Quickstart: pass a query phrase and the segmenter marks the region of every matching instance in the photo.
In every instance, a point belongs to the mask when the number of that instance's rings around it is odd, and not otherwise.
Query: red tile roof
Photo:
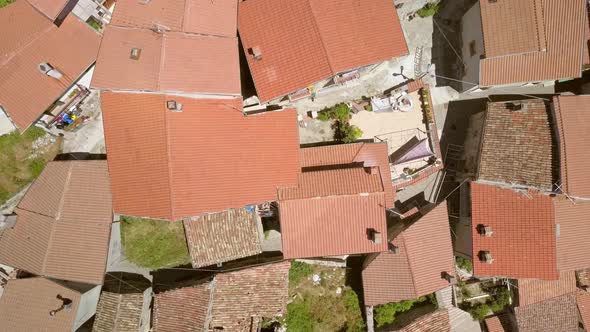
[[[487,318],[485,319],[485,323],[488,332],[505,332],[505,330],[498,316],[493,316],[495,317]]]
[[[150,30],[121,27],[109,25],[105,31],[92,84],[96,88],[119,90],[142,90],[175,93],[192,93],[237,95],[241,93],[238,45],[237,38],[224,38],[172,32],[166,33],[156,33]],[[142,49],[138,60],[132,59],[130,55],[133,48]]]
[[[181,288],[159,293],[154,296],[153,315],[152,319],[154,332],[201,331],[205,331],[212,285],[209,283],[203,283],[197,286]]]
[[[386,204],[387,208],[393,207],[394,201],[394,195],[389,164],[387,143],[354,143],[352,144],[343,144],[324,146],[305,148],[300,149],[300,155],[301,167],[305,170],[314,170],[327,168],[353,166],[373,167],[377,165],[381,174],[381,178],[386,197]]]
[[[407,47],[397,13],[392,2],[387,0],[374,0],[360,5],[354,0],[309,0],[299,1],[277,0],[247,0],[239,3],[238,28],[259,98],[263,101],[274,99],[303,88],[341,72],[363,66],[388,60],[408,53]],[[258,48],[262,53],[261,60],[254,60],[247,50],[251,48]]]
[[[563,332],[578,332],[578,314],[576,308],[576,297],[574,292],[570,294],[564,295],[549,300],[525,306],[520,306],[515,308],[515,314],[517,322],[518,330],[520,332],[558,331]]]
[[[447,332],[451,331],[451,327],[448,310],[443,309],[439,309],[439,310],[429,313],[418,318],[399,330],[401,332]]]
[[[137,216],[167,219],[178,219],[277,199],[277,187],[295,185],[300,171],[298,130],[295,110],[287,110],[246,117],[241,111],[242,99],[197,99],[163,95],[102,92],[102,104],[109,167],[112,183],[115,213]],[[183,105],[183,112],[173,112],[166,109],[167,100],[175,100]]]
[[[202,34],[235,37],[237,28],[237,0],[184,0],[180,1],[170,0],[151,0],[147,2],[140,2],[133,0],[118,0],[110,24],[125,27],[134,27],[146,29],[152,29],[156,24],[172,31],[178,31]]]
[[[385,196],[383,192],[364,194],[332,196],[287,200],[279,201],[279,217],[281,226],[283,254],[285,258],[297,258],[331,256],[350,254],[357,254],[387,251],[386,237],[387,233],[385,203]],[[367,231],[372,228],[380,233],[383,238],[381,244],[376,244],[368,238]]]
[[[62,161],[49,163],[39,177],[31,186],[16,209],[17,221],[14,227],[3,232],[0,238],[0,262],[39,275],[91,284],[101,284],[104,277],[108,252],[108,246],[112,220],[112,211],[110,185],[106,161]]]
[[[554,217],[554,206],[550,197],[534,193],[521,194],[509,189],[505,189],[495,186],[476,183],[471,183],[472,219],[474,270],[476,276],[500,276],[516,278],[536,278],[552,280],[558,279],[556,256],[556,239]],[[491,226],[493,233],[491,237],[482,236],[477,232],[478,225]],[[480,261],[477,254],[481,251],[489,251],[494,261],[490,264]]]
[[[40,277],[35,278],[17,279],[9,280],[4,287],[4,292],[0,300],[0,317],[2,317],[2,323],[0,330],[5,331],[70,331],[74,330],[79,305],[81,301],[81,294],[62,285],[54,281]],[[58,309],[63,303],[56,295],[59,295],[72,300],[71,308],[67,310],[62,310],[53,317],[48,314],[52,310]]]
[[[46,16],[52,20],[52,21],[56,19],[58,15],[59,15],[70,0],[27,0],[29,3]]]
[[[562,190],[572,196],[590,198],[590,174],[587,169],[587,165],[590,160],[587,151],[587,136],[590,131],[590,95],[584,95],[580,96],[558,96],[553,98],[556,121],[560,146]]]
[[[94,63],[100,42],[100,35],[89,26],[72,15],[68,16],[59,28],[23,0],[19,0],[14,3],[0,10],[0,26],[2,33],[0,48],[0,105],[8,114],[19,130],[23,131],[39,118],[46,109],[56,100]],[[44,62],[49,63],[63,74],[62,78],[58,80],[41,73],[37,66]]]
[[[454,274],[454,261],[446,203],[442,203],[412,224],[399,235],[391,241],[393,245],[399,248],[399,253],[381,253],[373,257],[368,257],[362,273],[365,301],[366,305],[377,305],[414,298],[432,293],[449,285],[448,281],[442,277],[443,272]]]
[[[555,215],[555,223],[559,225],[559,236],[557,239],[557,266],[559,270],[565,271],[581,269],[590,267],[590,240],[590,224],[587,219],[590,214],[590,202],[586,201],[577,201],[575,204],[564,198],[554,199]]]
[[[585,291],[579,291],[576,295],[577,304],[581,319],[586,329],[590,328],[590,293]]]
[[[574,292],[576,291],[576,276],[575,271],[561,272],[559,280],[551,280],[551,281],[536,279],[517,279],[518,299],[519,306],[524,306],[535,303],[542,302],[549,299]]]
[[[584,33],[587,20],[584,0],[507,0],[493,3],[482,3],[481,10],[485,49],[488,57],[480,61],[480,84],[484,86],[541,81],[551,81],[566,78],[580,77],[583,63],[583,48],[587,47]]]

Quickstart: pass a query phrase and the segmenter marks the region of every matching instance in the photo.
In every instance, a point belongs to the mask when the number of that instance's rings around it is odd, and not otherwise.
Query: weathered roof
[[[288,272],[291,265],[288,261],[253,267],[231,272],[217,274],[213,280],[194,287],[187,287],[160,293],[155,295],[154,316],[154,331],[197,331],[221,329],[228,331],[251,331],[253,321],[263,317],[270,318],[282,315],[286,309],[288,298]]]
[[[201,267],[229,261],[258,254],[262,252],[257,223],[257,216],[255,212],[250,212],[243,208],[241,209],[230,209],[223,212],[202,215],[198,217],[188,218],[184,220],[184,227],[193,267]]]
[[[283,96],[341,72],[359,67],[392,59],[409,53],[394,4],[387,0],[374,0],[360,5],[353,0],[309,0],[299,1],[277,0],[250,0],[239,3],[238,28],[259,98],[264,101]],[[261,50],[262,58],[256,61],[247,50],[254,48]]]
[[[525,194],[491,185],[476,183],[471,183],[472,229],[473,237],[473,264],[475,276],[502,276],[516,278],[537,278],[551,280],[555,280],[559,278],[556,259],[556,240],[554,216],[555,211],[552,200],[549,196],[533,193]],[[491,264],[480,261],[477,254],[481,251],[488,251],[494,260]],[[477,230],[480,225],[491,226],[493,234],[489,237],[480,235]]]
[[[393,239],[391,243],[399,249],[399,253],[395,254],[390,252],[377,254],[373,257],[368,257],[362,273],[365,301],[366,305],[377,305],[414,298],[432,293],[449,285],[448,281],[442,277],[443,273],[454,274],[454,262],[446,203],[443,203],[424,215]]]
[[[564,332],[578,332],[578,313],[576,309],[576,297],[575,293],[571,293],[533,304],[525,306],[520,306],[515,308],[515,314],[519,332],[557,331]]]
[[[488,332],[504,332],[506,331],[501,321],[498,316],[492,316],[494,317],[487,318],[485,319],[485,323]]]
[[[92,284],[101,284],[104,277],[112,219],[112,211],[110,185],[106,161],[61,161],[48,163],[45,169],[29,189],[15,211],[17,215],[16,225],[11,229],[4,231],[0,240],[0,262],[39,275]]]
[[[548,190],[552,189],[554,181],[552,172],[556,165],[553,163],[552,152],[554,146],[550,121],[551,116],[547,105],[543,100],[534,99],[512,102],[488,102],[479,159],[478,179],[512,184],[513,183]],[[511,110],[517,104],[522,106],[521,110]]]
[[[576,291],[576,276],[574,271],[560,273],[560,277],[559,280],[551,280],[551,281],[536,279],[517,279],[518,299],[519,307],[540,302],[556,297],[574,292]]]
[[[27,0],[28,2],[43,14],[53,21],[55,20],[69,2],[71,0]]]
[[[590,293],[586,291],[578,291],[576,295],[577,304],[581,319],[583,323],[586,328],[590,327]]]
[[[277,199],[277,187],[295,185],[300,171],[298,130],[295,110],[289,110],[246,116],[241,112],[242,102],[240,98],[228,99],[197,99],[164,95],[102,92],[102,108],[105,126],[105,135],[109,167],[112,182],[114,211],[120,214],[175,220],[208,212],[214,212]],[[174,112],[167,109],[165,104],[170,99],[182,104],[183,112]]]
[[[542,81],[551,81],[566,78],[580,77],[583,63],[583,50],[586,46],[585,33],[586,15],[585,2],[580,0],[505,0],[492,3],[481,3],[482,24],[484,35],[484,42],[487,58],[480,61],[480,84],[484,86]]]
[[[587,168],[588,161],[590,161],[587,151],[587,136],[590,131],[590,95],[581,95],[577,96],[558,96],[553,98],[553,102],[555,113],[560,149],[561,176],[562,190],[572,196],[590,198],[590,174]]]
[[[394,195],[389,164],[388,148],[386,143],[354,143],[350,144],[342,144],[304,148],[300,149],[300,158],[301,166],[304,171],[314,170],[331,169],[338,167],[360,167],[379,167],[380,172],[386,199],[386,204],[387,208],[393,207],[394,201]]]
[[[185,0],[181,1],[169,0],[153,0],[144,3],[132,0],[118,0],[111,22],[112,25],[150,29],[157,25],[167,30],[220,36],[235,37],[237,28],[237,0]]]
[[[59,28],[24,0],[19,0],[0,10],[0,26],[2,33],[0,48],[0,105],[8,114],[19,130],[23,131],[36,120],[94,63],[100,42],[100,35],[89,26],[72,15],[68,16]],[[64,75],[59,80],[48,76],[37,68],[42,63],[48,63]]]
[[[118,293],[103,291],[100,296],[97,308],[94,322],[92,332],[110,332],[139,331],[144,301],[144,293]]]
[[[147,29],[128,28],[109,25],[105,30],[92,83],[95,88],[118,90],[140,90],[194,94],[220,94],[237,95],[241,94],[238,43],[237,37],[225,38],[175,32],[157,33]],[[134,48],[140,49],[139,59],[132,59],[130,55]]]
[[[559,228],[559,235],[557,238],[557,266],[559,270],[565,271],[581,269],[590,267],[590,240],[590,225],[588,217],[590,214],[590,201],[577,201],[574,203],[564,197],[554,199],[555,221]]]
[[[581,287],[590,287],[590,268],[585,268],[587,269],[583,269],[576,271],[577,278],[578,282]]]
[[[440,332],[451,331],[451,328],[448,310],[444,309],[440,309],[435,311],[419,317],[398,331],[402,332]]]
[[[9,280],[5,286],[3,294],[0,298],[0,316],[2,319],[1,331],[71,331],[74,327],[81,295],[77,292],[66,287],[54,281],[40,277],[35,278],[17,279]],[[70,309],[65,309],[58,312],[53,317],[49,315],[49,311],[59,309],[63,303],[56,295],[72,300]]]

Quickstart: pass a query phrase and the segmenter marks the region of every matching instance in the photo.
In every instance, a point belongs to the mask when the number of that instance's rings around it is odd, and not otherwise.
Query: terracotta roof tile
[[[111,25],[151,29],[157,24],[173,31],[179,31],[210,35],[235,37],[237,28],[237,0],[185,0],[181,1],[165,0],[152,0],[146,3],[130,0],[119,0],[117,4],[111,21]]]
[[[581,319],[586,329],[590,326],[590,293],[588,292],[582,291],[578,291],[576,295],[577,304]]]
[[[192,260],[193,267],[201,267],[229,261],[258,254],[262,252],[257,224],[257,214],[243,209],[231,209],[223,212],[208,214],[197,217],[189,218],[184,220],[184,226],[189,250]]]
[[[560,273],[560,279],[549,281],[537,279],[518,279],[517,281],[519,306],[524,306],[544,301],[552,298],[571,293],[576,291],[576,276],[574,271]]]
[[[72,15],[67,17],[60,27],[54,25],[23,0],[19,0],[0,11],[0,26],[3,30],[0,45],[0,104],[21,132],[31,125],[56,100],[94,63],[100,42],[100,35],[89,26]],[[63,77],[58,80],[41,73],[37,67],[42,63],[48,63],[62,73]]]
[[[480,84],[484,86],[541,81],[552,81],[565,78],[573,78],[581,76],[583,57],[583,50],[586,46],[585,37],[586,12],[584,1],[576,0],[507,0],[494,3],[482,3],[482,20],[486,52],[491,52],[492,56],[510,52],[514,54],[483,59],[480,63]],[[534,52],[535,47],[542,51]],[[543,41],[546,37],[546,42],[543,48]],[[543,39],[543,26],[545,30]]]
[[[167,33],[156,33],[147,29],[127,28],[109,25],[105,31],[98,58],[92,84],[96,88],[119,90],[141,90],[171,92],[237,95],[241,94],[238,48],[237,38],[224,38],[171,32]],[[132,59],[130,55],[133,48],[142,49],[138,59]]]
[[[81,297],[79,293],[63,286],[54,281],[40,277],[34,277],[36,278],[16,279],[9,280],[5,286],[3,295],[0,298],[0,317],[2,317],[2,324],[0,327],[0,331],[69,331],[73,330]],[[58,309],[63,303],[61,300],[57,299],[57,294],[72,300],[72,307],[68,310],[62,310],[52,317],[48,314],[52,310]]]
[[[387,143],[354,143],[352,144],[343,144],[305,148],[300,149],[300,155],[301,167],[305,170],[311,170],[328,169],[336,167],[356,166],[371,167],[378,167],[381,174],[381,178],[386,196],[386,204],[387,208],[393,207],[394,201],[394,195],[389,164]]]
[[[246,117],[241,111],[241,99],[196,99],[162,95],[102,92],[102,103],[109,168],[111,174],[115,212],[121,214],[174,220],[277,199],[277,187],[295,185],[300,171],[299,162],[299,144],[295,110],[287,110]],[[166,109],[166,100],[174,99],[183,105],[183,112],[173,112]]]
[[[175,289],[154,295],[153,315],[152,322],[154,332],[175,332],[179,331],[194,332],[199,332],[204,331],[210,305],[209,304],[211,296],[211,285],[208,283],[204,283],[197,286]]]
[[[258,97],[264,102],[301,89],[343,71],[391,59],[408,53],[407,47],[396,10],[391,2],[387,0],[372,1],[359,6],[355,1],[317,0],[289,1],[285,0],[250,0],[239,3],[238,27],[245,52],[248,56],[249,65],[256,86]],[[259,48],[262,53],[261,60],[255,60],[247,51],[251,48]]]
[[[451,328],[448,310],[441,309],[436,311],[429,313],[418,318],[399,330],[401,332],[447,332],[451,331]]]
[[[582,96],[558,96],[553,98],[554,107],[560,145],[562,190],[573,196],[590,198],[590,176],[587,170],[588,159],[586,139],[589,132],[590,134],[590,95]]]
[[[519,332],[557,331],[564,332],[578,332],[578,314],[576,308],[576,295],[572,293],[534,304],[514,308]]]
[[[390,242],[399,249],[399,253],[395,254],[390,252],[380,254],[367,258],[362,274],[365,300],[365,305],[377,305],[414,298],[432,293],[449,285],[448,281],[442,277],[444,273],[454,274],[454,262],[446,203],[442,203],[412,224],[399,235]]]
[[[283,252],[284,258],[297,258],[331,256],[377,252],[387,251],[387,234],[385,200],[385,196],[383,192],[365,194],[332,196],[279,201],[279,216],[281,227]],[[367,233],[369,229],[373,229],[382,235],[382,242],[377,244],[370,240]]]
[[[125,293],[121,294],[102,291],[96,311],[96,314],[92,330],[94,332],[112,332],[139,331],[144,301],[144,297],[143,293]]]
[[[105,270],[112,217],[111,195],[106,161],[65,161],[49,163],[43,172],[30,188],[16,210],[17,220],[15,227],[5,231],[0,240],[0,262],[33,273],[59,279],[95,284],[102,283]]]
[[[590,202],[578,201],[575,204],[564,198],[558,199],[554,199],[555,213],[555,223],[559,225],[560,234],[557,240],[557,265],[559,269],[564,271],[580,269],[590,267],[590,240],[590,224],[587,219],[590,214]]]
[[[550,197],[534,193],[521,194],[509,189],[476,183],[471,183],[472,219],[474,270],[476,276],[500,276],[516,278],[536,278],[554,280],[559,278],[556,260],[556,240],[554,216],[554,206]],[[480,261],[477,257],[480,251],[489,251],[494,260],[491,264]],[[478,225],[491,226],[493,234],[489,237],[480,235],[478,231]]]
[[[478,179],[498,182],[513,183],[542,189],[551,190],[554,182],[552,175],[553,168],[552,150],[553,144],[549,110],[544,101],[535,99],[508,103],[502,102],[488,103],[479,159]],[[521,110],[511,110],[511,105],[518,103],[523,106]]]
[[[493,316],[495,317],[487,318],[485,319],[485,323],[488,332],[505,332],[505,330],[498,316]]]
[[[29,3],[46,16],[52,20],[55,20],[70,0],[27,0]]]

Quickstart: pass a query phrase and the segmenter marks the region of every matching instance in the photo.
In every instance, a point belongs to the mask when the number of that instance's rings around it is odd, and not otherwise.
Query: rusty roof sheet
[[[3,32],[0,38],[0,100],[0,104],[19,130],[23,131],[39,118],[46,109],[56,100],[94,63],[100,42],[100,35],[90,27],[73,15],[68,16],[59,28],[23,0],[19,0],[0,11],[0,26]],[[42,63],[48,63],[62,73],[63,77],[58,80],[42,73],[37,67]]]
[[[104,278],[112,218],[112,211],[110,185],[106,161],[62,161],[48,163],[45,169],[29,189],[15,211],[17,215],[17,222],[13,228],[5,231],[0,240],[0,262],[36,274],[61,279],[93,284],[101,284]]]
[[[558,133],[557,134],[560,145],[561,176],[562,190],[572,196],[590,198],[590,174],[587,169],[587,165],[589,160],[587,150],[587,136],[590,132],[590,95],[581,95],[579,96],[557,96],[553,98],[553,102]]]
[[[281,227],[283,254],[285,258],[297,258],[331,256],[377,252],[387,251],[387,234],[385,196],[384,192],[375,192],[365,194],[330,196],[279,201],[279,216]],[[378,244],[369,239],[367,233],[369,229],[373,229],[382,235],[382,242]]]
[[[144,297],[144,293],[116,293],[103,291],[100,296],[96,311],[92,332],[112,332],[139,331],[143,309]]]
[[[155,91],[174,93],[200,94],[216,94],[239,95],[241,91],[238,45],[237,38],[224,38],[175,32],[157,33],[147,29],[128,28],[109,25],[106,29],[98,57],[96,69],[93,77],[92,86],[100,89]],[[131,57],[132,49],[140,49],[139,58],[135,59]]]
[[[414,298],[432,293],[449,285],[448,281],[442,278],[443,272],[454,274],[454,260],[448,222],[447,203],[443,203],[421,217],[390,242],[399,249],[399,253],[395,254],[390,252],[377,254],[377,256],[368,258],[362,273],[365,301],[366,305],[377,305]]]
[[[440,309],[435,311],[419,317],[408,324],[399,330],[401,332],[447,332],[451,331],[450,319],[448,310],[444,309]]]
[[[577,201],[575,204],[566,198],[554,199],[555,215],[555,223],[559,225],[559,235],[557,238],[557,265],[559,270],[567,271],[590,267],[590,240],[590,224],[587,219],[590,214],[590,202],[586,201]]]
[[[147,2],[142,2],[131,0],[119,0],[117,4],[111,21],[112,25],[150,29],[157,25],[168,30],[220,36],[235,37],[237,30],[237,0],[185,0],[181,1],[167,0],[151,0]]]
[[[81,297],[80,293],[63,286],[55,281],[40,277],[35,278],[17,279],[9,280],[5,286],[3,294],[0,298],[0,317],[2,317],[2,323],[0,330],[5,331],[69,331],[73,330]],[[57,298],[57,294],[72,300],[72,307],[68,310],[63,310],[59,312],[53,317],[49,315],[50,311],[60,308],[63,302]]]
[[[394,201],[394,195],[389,164],[389,160],[387,143],[353,143],[351,144],[343,144],[304,148],[300,149],[300,160],[302,169],[307,171],[314,170],[331,169],[339,167],[379,167],[381,178],[386,196],[386,204],[387,208],[393,207]]]
[[[550,121],[551,116],[548,107],[543,100],[533,99],[528,100],[509,102],[498,102],[488,103],[486,113],[479,160],[478,179],[513,184],[517,184],[551,191],[554,182],[553,173],[555,166],[552,156],[552,150],[554,146]],[[521,105],[521,110],[511,110],[512,105]]]
[[[525,306],[520,306],[515,308],[515,314],[519,332],[557,331],[564,332],[578,332],[578,313],[576,309],[576,297],[575,293],[571,293],[533,304]]]
[[[408,49],[394,4],[387,0],[377,0],[365,3],[361,6],[353,0],[310,0],[298,1],[276,0],[250,0],[239,3],[238,28],[259,98],[263,101],[274,99],[303,88],[341,72],[408,54]],[[248,52],[252,47],[261,50],[262,58],[256,61]]]
[[[525,279],[518,279],[517,281],[519,306],[523,306],[540,302],[556,297],[574,292],[576,291],[576,276],[575,271],[570,271],[568,272],[561,272],[559,280],[555,280]]]
[[[111,177],[115,212],[120,214],[174,220],[277,199],[277,187],[295,185],[300,171],[298,130],[295,110],[287,110],[246,117],[241,111],[242,103],[240,98],[228,99],[197,99],[163,95],[102,92],[102,108],[109,167]],[[166,100],[175,100],[183,105],[183,112],[173,112],[166,109]]]
[[[474,271],[475,276],[500,276],[516,278],[536,278],[550,280],[558,279],[556,251],[555,209],[551,197],[534,193],[525,194],[491,185],[476,183],[471,183],[471,194]],[[480,261],[477,254],[481,251],[488,251],[494,260],[491,264]],[[479,225],[491,226],[493,234],[489,237],[480,235],[478,229]]]
[[[585,35],[587,20],[584,0],[505,0],[494,3],[482,3],[482,19],[485,50],[493,55],[510,52],[514,54],[486,58],[480,61],[480,85],[485,86],[543,81],[551,81],[560,79],[580,77],[583,63],[583,51],[586,46]],[[546,41],[543,49],[543,27]],[[538,46],[539,52],[534,51]]]
[[[230,209],[222,212],[202,215],[198,217],[188,218],[184,220],[184,227],[193,267],[199,267],[211,265],[246,257],[256,255],[262,252],[260,241],[260,236],[257,224],[257,214],[254,212],[250,212],[245,209]]]
[[[53,21],[55,20],[69,2],[71,0],[27,0],[29,3],[46,16]]]

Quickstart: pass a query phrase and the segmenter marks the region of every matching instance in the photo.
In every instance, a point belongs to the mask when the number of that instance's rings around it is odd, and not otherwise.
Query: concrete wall
[[[483,36],[479,1],[470,9],[469,9],[463,17],[461,24],[463,46],[461,51],[463,61],[465,65],[464,75],[462,78],[463,81],[479,84],[479,73],[480,59],[484,52]],[[462,83],[462,90],[464,91],[475,87],[472,84]],[[476,53],[471,56],[470,46],[474,41]]]
[[[81,296],[75,321],[73,331],[77,330],[77,329],[95,314],[101,291],[103,285],[98,285],[81,295]]]
[[[0,109],[0,136],[7,134],[17,129],[10,119],[7,114],[1,106]]]
[[[486,112],[481,112],[471,116],[464,145],[464,167],[458,170],[458,174],[459,180],[476,176],[479,164],[480,147],[481,143]]]
[[[146,332],[150,330],[151,315],[151,311],[152,293],[152,288],[150,287],[144,291],[144,300],[142,310],[142,314],[141,316],[139,332]]]

